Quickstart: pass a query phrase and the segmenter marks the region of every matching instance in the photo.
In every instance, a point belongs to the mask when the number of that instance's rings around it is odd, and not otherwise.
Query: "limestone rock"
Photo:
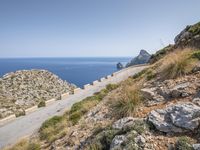
[[[192,103],[188,102],[189,103],[183,103],[168,106],[166,109],[159,109],[151,111],[148,117],[148,121],[154,125],[159,131],[166,132],[166,133],[173,132],[178,133],[188,131],[193,131],[199,126],[200,116],[200,107]]]
[[[127,140],[126,136],[124,135],[116,135],[112,141],[112,142],[110,146],[110,150],[116,150],[120,149],[122,143],[126,140]]]
[[[199,144],[194,144],[192,145],[194,150],[200,150],[200,144],[198,143]]]

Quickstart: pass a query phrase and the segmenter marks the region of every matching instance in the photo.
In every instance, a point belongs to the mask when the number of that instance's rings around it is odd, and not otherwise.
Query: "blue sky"
[[[71,57],[116,56],[133,56],[137,55],[140,49],[145,49],[152,53],[162,47],[172,43],[175,36],[188,24],[193,24],[200,21],[200,0],[112,0],[0,0],[0,57]]]

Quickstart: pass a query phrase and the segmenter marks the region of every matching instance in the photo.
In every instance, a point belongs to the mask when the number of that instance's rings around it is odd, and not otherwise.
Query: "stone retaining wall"
[[[99,82],[100,81],[96,80],[92,82],[92,85],[95,85],[99,83]]]
[[[37,110],[38,108],[37,104],[36,106],[34,106],[25,110],[25,113],[26,115],[31,113]]]
[[[113,76],[110,75],[106,76],[106,79],[108,79],[112,77]]]
[[[106,80],[106,78],[104,77],[102,78],[98,81],[102,82]]]
[[[0,126],[1,126],[7,123],[16,119],[16,117],[14,113],[13,115],[11,115],[7,117],[0,120]]]
[[[75,88],[77,89],[74,89],[74,94],[75,94],[81,91],[83,89],[79,88]]]
[[[68,93],[70,92],[66,93],[65,93],[61,95],[61,100],[63,100],[67,98],[67,96],[68,98],[70,94]]]
[[[54,99],[52,99],[45,101],[46,106],[50,105],[56,101],[56,99],[52,98]]]
[[[85,84],[87,85],[84,85],[84,89],[87,89],[91,87],[93,85],[89,84]]]

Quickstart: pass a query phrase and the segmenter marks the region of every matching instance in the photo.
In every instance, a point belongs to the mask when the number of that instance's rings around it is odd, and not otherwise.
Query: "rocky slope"
[[[144,64],[148,62],[151,56],[146,50],[141,50],[138,56],[132,59],[131,62],[130,62],[125,66],[128,67],[134,65],[140,64]]]
[[[28,108],[32,106],[36,105],[42,101],[44,101],[48,100],[52,98],[57,98],[62,94],[66,92],[72,92],[75,86],[66,82],[62,80],[57,76],[50,72],[45,70],[23,70],[21,71],[20,71],[9,73],[0,78],[0,118],[2,118],[14,113],[16,114],[23,113],[24,109]]]

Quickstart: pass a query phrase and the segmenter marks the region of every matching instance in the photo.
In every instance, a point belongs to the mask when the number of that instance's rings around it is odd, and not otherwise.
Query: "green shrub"
[[[29,143],[27,150],[41,150],[41,148],[40,144],[36,143]]]
[[[18,142],[18,143],[13,146],[9,148],[5,148],[5,150],[41,150],[41,146],[40,146],[39,142],[33,141],[35,142],[31,141],[26,140],[28,139],[24,139]]]
[[[61,116],[55,116],[45,121],[42,125],[40,129],[42,130],[51,126],[54,126],[59,123],[63,120],[63,117]]]
[[[108,85],[106,89],[101,90],[101,91],[96,93],[92,96],[88,97],[81,101],[74,104],[73,105],[70,110],[68,116],[69,114],[69,119],[72,123],[73,125],[77,123],[81,118],[83,115],[87,113],[90,109],[98,104],[108,93],[110,91],[116,88],[118,86],[116,85]]]
[[[151,70],[150,70],[146,72],[146,78],[148,81],[155,78],[156,77],[156,73]]]
[[[140,77],[146,73],[147,71],[147,69],[145,69],[139,72],[134,75],[133,74],[133,79],[136,79]]]
[[[175,145],[176,150],[192,150],[192,148],[193,150],[192,145],[190,141],[187,137],[183,136],[185,137],[180,137],[177,141]]]
[[[16,117],[25,116],[25,114],[26,116],[25,111],[18,111],[20,112],[16,112],[15,115]]]
[[[192,55],[192,59],[193,58],[200,60],[200,50],[197,50],[199,51],[195,51]]]
[[[194,25],[190,27],[188,31],[194,35],[196,35],[200,33],[200,22],[199,22]]]
[[[65,116],[55,116],[50,119],[46,120],[42,125],[39,131],[40,137],[41,140],[45,140],[51,143],[52,142],[60,137],[64,136],[65,134],[65,129],[67,126],[67,122],[65,118],[63,117]]]
[[[108,84],[106,87],[107,90],[110,91],[114,90],[114,89],[118,88],[118,85],[116,84]]]
[[[45,107],[46,105],[45,101],[40,101],[38,105],[39,109],[41,107]]]

